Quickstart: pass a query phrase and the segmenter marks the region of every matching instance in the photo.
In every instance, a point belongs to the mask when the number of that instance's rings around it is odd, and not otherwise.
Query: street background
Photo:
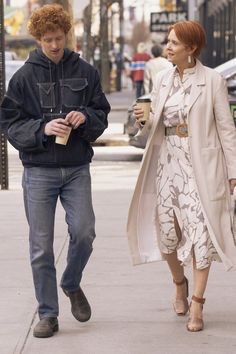
[[[225,272],[221,264],[214,263],[210,274],[204,309],[205,328],[203,332],[197,333],[187,332],[185,325],[188,317],[176,317],[171,302],[174,295],[174,286],[165,262],[161,262],[132,267],[126,236],[126,223],[128,209],[138,172],[143,151],[125,144],[127,137],[122,134],[122,123],[125,119],[127,109],[134,96],[134,91],[128,90],[107,95],[113,109],[109,117],[110,127],[101,139],[124,141],[125,145],[95,147],[95,157],[91,167],[94,207],[97,221],[96,225],[97,237],[94,243],[94,251],[86,268],[82,282],[82,286],[92,306],[92,316],[89,322],[82,324],[76,321],[71,314],[68,299],[58,287],[60,310],[59,322],[60,330],[53,337],[45,339],[33,338],[32,329],[38,320],[28,253],[28,228],[24,213],[21,186],[21,178],[22,168],[16,152],[13,148],[9,148],[9,160],[10,190],[0,192],[0,277],[1,281],[0,302],[0,354],[112,354],[178,354],[182,353],[205,354],[236,354],[236,271]],[[58,282],[65,266],[68,237],[62,207],[58,203],[55,234],[55,248]],[[190,281],[190,295],[192,286],[191,270],[187,267],[187,275]]]
[[[84,273],[82,285],[92,307],[92,316],[89,322],[81,324],[71,315],[69,301],[58,286],[60,311],[59,322],[60,331],[52,337],[45,339],[34,338],[31,332],[38,320],[28,250],[28,228],[24,213],[21,185],[22,167],[16,151],[8,144],[9,180],[9,191],[6,187],[5,173],[1,175],[0,212],[0,354],[183,354],[236,354],[236,271],[226,272],[221,264],[215,262],[210,273],[204,308],[205,330],[198,333],[187,332],[186,327],[187,316],[178,318],[171,307],[174,294],[174,286],[165,262],[132,267],[126,235],[127,213],[138,173],[143,150],[128,145],[128,138],[124,133],[124,124],[127,118],[127,109],[135,99],[130,78],[130,64],[138,43],[146,42],[148,51],[154,43],[165,43],[167,28],[178,11],[180,17],[198,20],[206,30],[207,47],[202,56],[203,63],[213,68],[236,57],[236,0],[96,0],[58,0],[74,17],[73,30],[68,40],[69,47],[77,51],[100,72],[103,86],[112,107],[109,126],[94,148],[95,154],[91,169],[97,238],[94,243],[94,251]],[[14,63],[16,54],[19,59],[25,60],[37,43],[27,33],[27,20],[34,9],[52,1],[44,0],[0,0],[0,101],[5,92],[5,73]],[[58,284],[65,266],[68,240],[64,211],[58,202],[55,226],[55,250]],[[5,137],[1,133],[0,166],[6,168]],[[187,268],[186,274],[190,282],[190,296],[192,282],[191,269]],[[236,105],[234,96],[234,108],[236,113]]]

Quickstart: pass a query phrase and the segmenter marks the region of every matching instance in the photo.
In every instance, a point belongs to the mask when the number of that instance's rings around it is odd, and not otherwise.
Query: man
[[[136,93],[135,91],[136,98],[140,97],[143,93],[143,87],[144,73],[146,62],[151,58],[149,54],[147,53],[146,52],[146,47],[144,43],[140,42],[137,47],[137,53],[134,54],[132,58],[131,67],[131,77],[135,86]]]
[[[151,48],[151,52],[153,56],[153,58],[149,60],[146,64],[144,74],[144,90],[145,94],[149,94],[151,92],[153,84],[153,80],[154,80],[156,74],[160,71],[164,69],[167,69],[172,67],[172,65],[166,58],[162,57],[162,54],[163,50],[161,46],[157,44],[156,44]]]
[[[65,48],[66,36],[71,27],[71,19],[61,6],[53,4],[44,6],[34,12],[30,18],[28,30],[39,41],[41,48],[31,52],[29,58],[24,65],[13,77],[9,84],[8,90],[1,104],[0,119],[10,142],[19,152],[24,167],[23,185],[25,209],[30,231],[30,256],[40,321],[34,329],[34,337],[51,337],[58,328],[58,299],[53,247],[55,210],[58,197],[66,213],[66,219],[70,239],[66,267],[61,280],[61,287],[70,300],[72,313],[77,320],[83,322],[89,320],[91,313],[90,306],[80,286],[83,270],[90,256],[95,235],[94,225],[95,221],[92,204],[89,166],[93,153],[90,143],[96,140],[107,127],[107,116],[111,108],[102,91],[97,71],[90,65],[81,59],[78,54]],[[71,130],[67,146],[55,144],[55,136],[63,137]]]

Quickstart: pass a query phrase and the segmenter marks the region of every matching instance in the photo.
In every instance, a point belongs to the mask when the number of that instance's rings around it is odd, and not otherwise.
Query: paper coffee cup
[[[139,119],[139,123],[144,124],[149,119],[151,104],[151,99],[149,98],[138,98],[136,101],[136,105],[142,108],[144,112],[143,118]]]
[[[72,128],[69,125],[68,128],[68,133],[63,137],[56,136],[55,143],[63,145],[66,145],[68,141],[71,131]]]

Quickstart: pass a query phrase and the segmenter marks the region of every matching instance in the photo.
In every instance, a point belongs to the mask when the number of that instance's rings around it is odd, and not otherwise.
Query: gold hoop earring
[[[189,54],[188,59],[188,64],[191,64],[192,60],[192,58]]]

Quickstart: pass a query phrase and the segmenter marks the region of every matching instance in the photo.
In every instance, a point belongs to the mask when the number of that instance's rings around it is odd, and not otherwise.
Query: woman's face
[[[172,63],[178,66],[178,65],[182,65],[186,63],[188,63],[188,56],[191,55],[192,51],[190,47],[186,46],[183,42],[179,41],[176,35],[174,30],[172,29],[169,34],[168,36],[167,49],[167,59]]]

